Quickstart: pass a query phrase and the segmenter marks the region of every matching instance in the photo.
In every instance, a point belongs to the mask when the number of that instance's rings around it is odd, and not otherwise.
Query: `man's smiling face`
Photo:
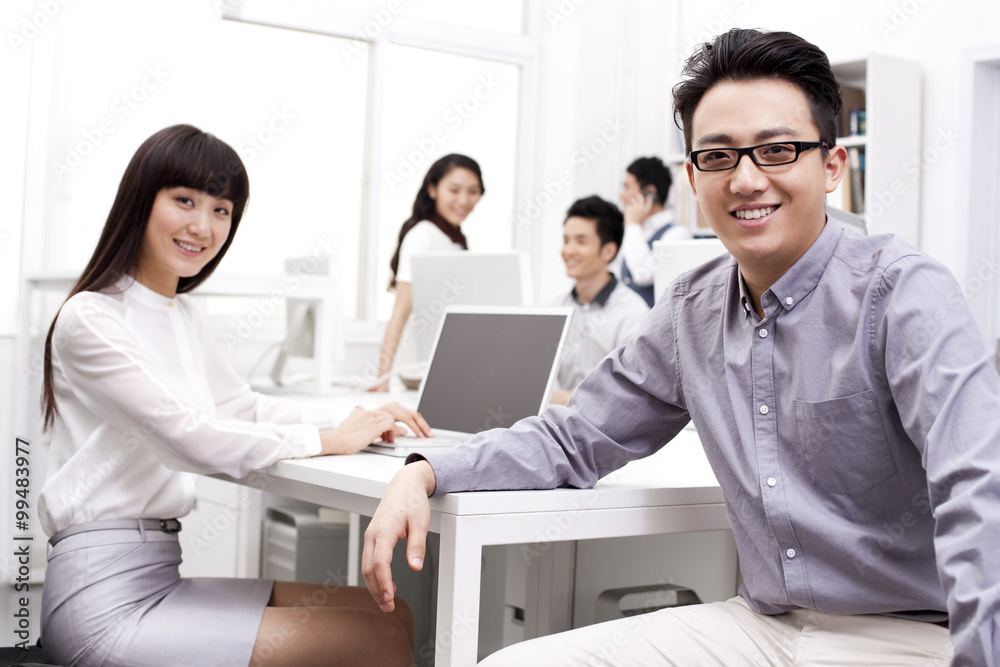
[[[760,168],[747,155],[742,158],[735,169],[716,172],[702,172],[687,164],[689,179],[701,208],[717,236],[745,270],[776,278],[794,264],[818,237],[825,223],[825,194],[832,191],[841,180],[847,152],[841,147],[833,147],[825,158],[821,149],[803,151],[795,163]],[[780,141],[819,141],[819,132],[813,123],[807,98],[795,85],[778,79],[760,79],[747,81],[723,81],[704,93],[692,117],[692,150],[733,147],[739,148]]]

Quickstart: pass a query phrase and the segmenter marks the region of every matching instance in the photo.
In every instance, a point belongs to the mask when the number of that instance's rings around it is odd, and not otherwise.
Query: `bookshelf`
[[[870,234],[893,233],[914,245],[918,244],[921,177],[924,165],[921,147],[922,97],[922,77],[919,63],[881,54],[871,54],[865,59],[832,64],[832,68],[843,88],[844,108],[840,122],[838,144],[848,149],[849,169],[837,190],[827,196],[827,201],[832,217],[842,220],[854,219],[865,226]],[[863,126],[852,129],[851,112],[858,109],[863,110]],[[840,210],[851,216],[837,215]]]
[[[845,109],[837,142],[848,149],[850,160],[855,163],[854,171],[845,175],[840,187],[826,198],[830,217],[844,224],[865,228],[871,234],[894,233],[915,246],[918,242],[920,189],[924,158],[921,148],[922,95],[922,75],[919,63],[881,54],[870,54],[867,58],[833,64],[832,68],[845,93]],[[690,228],[697,235],[712,234],[701,217],[685,173],[682,134],[676,129],[666,160],[672,171],[674,182],[671,195],[676,219]],[[856,108],[865,110],[863,133],[850,135],[850,111]]]

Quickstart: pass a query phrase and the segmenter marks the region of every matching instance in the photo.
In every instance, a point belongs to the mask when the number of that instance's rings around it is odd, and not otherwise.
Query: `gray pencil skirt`
[[[136,529],[94,530],[72,534],[51,548],[43,591],[41,632],[46,661],[68,666],[144,667],[210,665],[242,667],[248,666],[264,610],[272,592],[274,580],[205,578],[181,579],[178,570],[182,553],[176,534]]]

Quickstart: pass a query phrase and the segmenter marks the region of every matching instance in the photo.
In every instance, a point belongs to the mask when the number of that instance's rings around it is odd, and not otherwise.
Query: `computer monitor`
[[[468,252],[428,253],[414,255],[412,259],[412,322],[416,345],[417,362],[429,360],[440,321],[447,306],[519,306],[532,305],[530,270],[526,253],[514,251],[488,253]]]
[[[276,388],[302,384],[303,379],[311,381],[314,390],[321,393],[328,390],[334,361],[344,359],[339,287],[331,272],[331,257],[319,258],[305,257],[288,259],[285,263],[286,274],[289,290],[285,299],[286,313],[286,333],[272,367],[270,375]],[[310,367],[304,375],[290,376],[287,371],[293,357],[310,359]]]
[[[715,238],[704,238],[702,239],[668,240],[654,241],[652,250],[655,264],[654,275],[654,297],[657,301],[669,284],[681,274],[697,267],[723,254],[729,254],[722,242]]]

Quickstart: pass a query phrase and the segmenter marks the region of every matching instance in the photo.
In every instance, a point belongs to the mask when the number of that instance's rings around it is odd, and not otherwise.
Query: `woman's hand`
[[[358,451],[375,441],[380,436],[384,440],[393,441],[396,435],[405,435],[406,427],[396,425],[396,418],[391,412],[384,410],[366,410],[357,406],[338,428],[332,430],[320,431],[322,449],[319,455],[350,454]]]
[[[433,437],[433,433],[429,426],[420,413],[404,407],[397,402],[392,402],[382,406],[377,410],[387,412],[393,416],[396,422],[401,422],[407,426],[418,437]],[[394,441],[390,437],[389,442]]]

